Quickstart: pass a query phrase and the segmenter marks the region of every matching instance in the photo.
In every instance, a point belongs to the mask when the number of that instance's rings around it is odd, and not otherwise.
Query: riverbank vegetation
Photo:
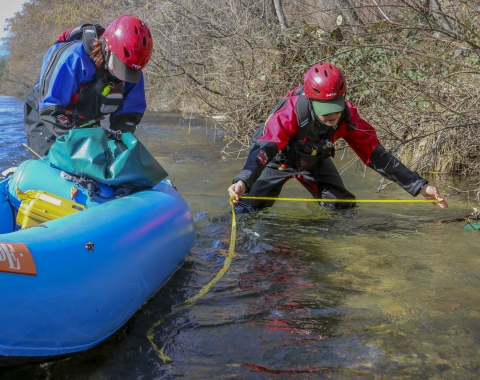
[[[478,103],[480,99],[479,32],[480,1],[446,0],[131,0],[70,0],[66,2],[54,0],[31,0],[9,22],[10,37],[6,41],[10,54],[1,82],[3,93],[24,96],[38,76],[42,57],[47,48],[64,29],[89,21],[107,25],[114,18],[127,12],[136,15],[148,22],[154,37],[154,54],[146,70],[150,110],[180,110],[186,115],[195,114],[222,116],[226,120],[222,125],[230,140],[238,143],[226,145],[225,154],[236,155],[239,146],[246,143],[253,132],[265,119],[278,100],[292,88],[301,85],[305,70],[317,61],[329,60],[344,70],[349,86],[347,96],[359,109],[361,115],[372,123],[385,146],[413,169],[422,172],[437,172],[469,175],[480,172],[480,143]]]

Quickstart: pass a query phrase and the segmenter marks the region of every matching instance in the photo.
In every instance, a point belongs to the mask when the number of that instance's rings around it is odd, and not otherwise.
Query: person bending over
[[[333,203],[333,207],[351,207],[355,205],[355,196],[347,190],[332,160],[334,153],[334,142],[342,137],[365,164],[386,178],[395,182],[413,196],[421,194],[427,199],[439,201],[435,203],[442,208],[448,207],[447,203],[437,188],[428,184],[428,181],[409,169],[383,147],[377,138],[375,130],[369,123],[360,117],[355,106],[344,98],[348,87],[343,74],[338,67],[328,62],[314,64],[305,74],[303,86],[289,91],[273,110],[264,125],[259,128],[252,138],[251,148],[244,167],[233,180],[233,184],[228,189],[229,196],[233,196],[236,213],[251,212],[274,205],[274,200],[240,200],[244,194],[260,197],[278,197],[284,184],[291,178],[297,179],[316,199],[351,199],[351,202]]]

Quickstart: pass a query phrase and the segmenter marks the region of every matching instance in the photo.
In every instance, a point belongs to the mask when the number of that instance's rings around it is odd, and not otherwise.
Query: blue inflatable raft
[[[162,181],[152,189],[144,190],[104,203],[91,202],[85,189],[80,188],[75,200],[87,207],[85,210],[19,231],[15,221],[20,202],[16,191],[41,190],[69,199],[73,184],[60,177],[60,171],[41,160],[29,160],[20,165],[11,177],[0,182],[0,302],[2,309],[0,316],[0,361],[3,365],[18,361],[58,358],[86,350],[105,340],[129,320],[134,314],[169,278],[183,262],[193,243],[194,231],[192,217],[186,202],[169,182]]]

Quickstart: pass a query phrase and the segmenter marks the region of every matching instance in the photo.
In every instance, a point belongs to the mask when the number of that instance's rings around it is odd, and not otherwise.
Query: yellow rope
[[[230,266],[234,256],[236,241],[236,217],[234,209],[233,196],[231,196],[230,200],[232,215],[231,237],[230,240],[229,251],[223,266],[213,279],[206,285],[202,287],[198,294],[186,300],[185,304],[189,306],[193,306],[197,300],[207,293],[216,282],[226,273]],[[375,203],[426,203],[439,202],[436,200],[393,200],[343,199],[333,199],[297,198],[286,198],[264,197],[242,196],[242,199],[263,200],[285,201],[320,202],[340,202]],[[161,319],[154,324],[148,331],[147,336],[159,358],[165,363],[169,362],[172,360],[164,351],[165,347],[159,348],[154,341],[154,329],[162,323],[164,319]]]
[[[208,284],[201,288],[198,294],[193,297],[186,300],[185,302],[188,306],[192,306],[196,301],[198,299],[207,293],[210,289],[227,271],[232,261],[234,255],[236,240],[236,219],[234,209],[233,197],[231,197],[230,202],[232,210],[232,224],[229,251],[222,268],[217,274]]]
[[[233,196],[230,197],[230,202],[232,209],[232,220],[231,235],[229,251],[222,268],[210,282],[202,288],[197,295],[186,300],[185,303],[189,306],[194,305],[196,301],[208,292],[211,288],[227,271],[231,263],[234,256],[236,241],[236,218],[234,209]],[[353,199],[338,199],[294,198],[286,198],[264,197],[242,196],[242,199],[263,200],[286,201],[317,202],[321,201],[326,202],[342,202],[373,203],[428,203],[437,202],[437,200],[375,200],[363,199],[359,200]]]
[[[161,359],[164,364],[173,360],[164,352],[165,348],[166,347],[160,348],[155,344],[154,339],[154,329],[163,322],[163,319],[161,319],[154,324],[153,324],[147,333],[147,337],[152,345],[153,348],[157,354],[157,356]]]
[[[236,241],[236,218],[234,209],[233,196],[230,197],[230,202],[232,209],[232,220],[231,235],[229,251],[222,268],[212,280],[200,290],[198,294],[186,300],[185,303],[189,306],[194,305],[196,301],[208,292],[211,288],[227,271],[231,263],[234,256]],[[242,199],[265,200],[286,201],[317,202],[321,201],[328,202],[339,202],[378,203],[428,203],[437,202],[437,200],[372,200],[364,199],[360,200],[350,199],[327,199],[297,198],[286,198],[264,197],[242,196]]]
[[[230,200],[232,211],[232,226],[230,243],[229,250],[228,254],[225,260],[224,264],[221,269],[217,274],[208,284],[201,288],[198,294],[186,300],[185,304],[189,306],[193,306],[198,299],[207,293],[210,289],[227,271],[232,261],[234,255],[236,239],[236,219],[234,209],[233,198],[232,196]],[[161,319],[151,326],[151,327],[147,333],[147,337],[149,340],[158,357],[161,359],[164,364],[173,361],[164,351],[166,347],[160,348],[155,344],[154,339],[154,329],[162,323],[164,319]]]

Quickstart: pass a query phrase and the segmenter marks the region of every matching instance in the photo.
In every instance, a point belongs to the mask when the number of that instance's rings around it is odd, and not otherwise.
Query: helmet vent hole
[[[321,92],[319,90],[314,88],[314,90],[316,94],[320,94]]]
[[[333,70],[334,70],[332,66],[333,65],[330,65],[330,69]]]
[[[318,68],[315,68],[315,73],[318,73],[319,72]]]
[[[124,46],[124,54],[127,59],[130,58],[130,54],[126,48]]]
[[[324,72],[326,77],[330,76],[329,75],[329,73],[325,70]]]
[[[143,38],[143,45],[146,46],[147,45],[147,41],[145,35]]]
[[[137,34],[139,34],[139,31],[136,25],[135,27],[135,34],[139,35]]]
[[[343,82],[340,86],[341,91],[342,90],[344,86],[344,84]]]

